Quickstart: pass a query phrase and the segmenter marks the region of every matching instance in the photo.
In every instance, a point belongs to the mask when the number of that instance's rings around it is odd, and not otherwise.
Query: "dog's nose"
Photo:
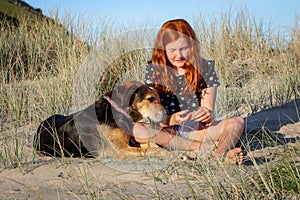
[[[155,118],[157,122],[161,122],[165,121],[167,116],[166,117],[166,112],[162,111],[160,112],[158,112],[155,114]]]

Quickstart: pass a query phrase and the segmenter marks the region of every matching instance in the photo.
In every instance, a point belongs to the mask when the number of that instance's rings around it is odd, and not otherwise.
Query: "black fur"
[[[101,124],[107,124],[113,128],[119,127],[124,131],[130,134],[132,131],[133,123],[141,119],[141,115],[132,108],[131,107],[134,101],[141,99],[145,93],[145,85],[137,82],[131,82],[131,87],[125,88],[122,86],[116,87],[113,92],[111,91],[105,94],[113,99],[114,102],[120,107],[126,111],[128,111],[132,119],[129,119],[121,113],[112,108],[110,104],[107,100],[102,98],[83,110],[68,116],[58,115],[54,115],[48,118],[41,123],[37,130],[37,132],[34,137],[34,146],[38,152],[48,156],[55,156],[59,157],[63,156],[70,157],[93,157],[97,156],[97,151],[107,145],[106,140],[98,131],[97,127]]]

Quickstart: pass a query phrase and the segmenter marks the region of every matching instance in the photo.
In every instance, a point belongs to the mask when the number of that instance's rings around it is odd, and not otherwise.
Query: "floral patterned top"
[[[177,90],[171,94],[170,93],[166,94],[160,94],[160,99],[167,112],[168,115],[184,110],[188,110],[192,111],[196,110],[200,107],[201,97],[201,92],[196,92],[193,94],[188,94],[182,93],[187,83],[186,82],[184,75],[176,75],[174,81],[178,83]],[[201,89],[212,87],[217,87],[220,85],[218,77],[215,69],[213,60],[209,60],[201,59],[202,63],[202,78],[201,82],[203,82]],[[155,80],[154,73],[154,68],[151,62],[146,65],[145,84],[149,85],[153,85]]]

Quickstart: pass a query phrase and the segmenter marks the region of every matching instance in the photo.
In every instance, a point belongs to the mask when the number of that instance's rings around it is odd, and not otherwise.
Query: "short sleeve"
[[[219,79],[215,70],[215,64],[214,60],[208,60],[202,59],[202,77],[205,83],[207,88],[210,87],[218,87],[220,84]]]

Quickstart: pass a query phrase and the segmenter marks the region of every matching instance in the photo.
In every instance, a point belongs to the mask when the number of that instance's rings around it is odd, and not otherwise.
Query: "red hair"
[[[186,62],[184,67],[186,72],[185,77],[187,81],[195,92],[200,90],[199,84],[201,79],[201,73],[200,50],[200,45],[197,39],[195,32],[189,24],[188,22],[182,19],[177,19],[175,20],[170,20],[163,24],[157,35],[154,46],[152,57],[152,63],[156,69],[154,74],[157,83],[162,84],[157,88],[162,88],[163,92],[171,91],[175,91],[177,88],[173,78],[175,74],[174,75],[174,70],[170,70],[169,66],[174,69],[174,67],[169,61],[166,54],[166,48],[165,48],[167,44],[176,40],[180,37],[185,37],[189,43],[191,47],[189,58]],[[188,90],[191,92],[188,88],[185,92]]]

